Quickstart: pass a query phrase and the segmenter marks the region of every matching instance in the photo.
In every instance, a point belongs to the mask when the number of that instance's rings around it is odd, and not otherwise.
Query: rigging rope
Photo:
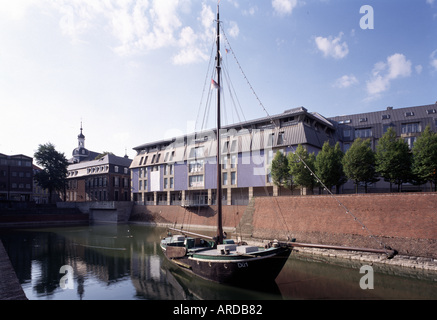
[[[386,254],[389,254],[387,250],[391,248],[377,239],[370,231],[365,224],[354,215],[326,186],[321,180],[310,168],[306,163],[296,151],[294,147],[290,145],[290,147],[293,153],[297,154],[300,160],[304,164],[305,168],[309,170],[311,174],[322,186],[337,202],[346,212],[346,213],[352,217],[354,221],[361,225],[362,229],[367,231],[369,237],[376,241],[382,247],[386,250]],[[264,105],[256,93],[247,77],[242,68],[229,42],[225,32],[223,28],[221,28],[225,39],[235,60],[243,76],[250,88],[255,97],[272,124],[273,124],[277,127],[272,117],[268,112]]]

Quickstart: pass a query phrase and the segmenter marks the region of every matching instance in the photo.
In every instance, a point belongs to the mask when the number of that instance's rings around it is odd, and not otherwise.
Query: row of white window
[[[200,187],[204,187],[204,176],[202,175],[192,175],[188,177],[188,181],[189,187],[194,187],[192,188]],[[231,172],[230,175],[230,180],[228,174],[229,173],[226,172],[222,173],[222,185],[226,186],[229,185],[237,185],[236,172]],[[163,183],[164,183],[163,188],[164,189],[173,189],[174,187],[174,179],[175,178],[172,177],[168,178],[164,178]],[[147,190],[147,180],[139,180],[139,190]]]

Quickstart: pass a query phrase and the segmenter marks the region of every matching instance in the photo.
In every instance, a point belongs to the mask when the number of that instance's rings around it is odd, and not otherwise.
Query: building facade
[[[0,200],[25,201],[29,201],[32,199],[33,185],[33,168],[32,166],[33,158],[23,155],[10,155],[0,154]]]
[[[403,138],[411,146],[428,124],[433,131],[437,131],[437,104],[423,106],[395,109],[390,107],[383,111],[334,117],[328,119],[315,112],[309,112],[304,107],[287,110],[281,114],[242,123],[226,127],[221,130],[220,163],[222,170],[223,196],[222,203],[226,205],[246,205],[251,197],[260,196],[290,194],[290,191],[276,187],[272,182],[269,167],[275,153],[279,151],[287,153],[294,152],[298,145],[302,145],[310,152],[318,153],[326,140],[332,145],[339,142],[345,153],[356,138],[371,139],[373,148],[389,127],[394,127],[399,137]],[[212,130],[189,134],[171,139],[147,143],[134,148],[137,154],[131,164],[132,198],[137,204],[152,205],[212,205],[216,203],[216,130]],[[371,187],[387,192],[388,184],[381,180]],[[354,192],[353,183],[348,183],[343,186],[343,192]]]
[[[132,160],[127,157],[119,157],[110,153],[100,154],[89,150],[85,148],[85,137],[82,132],[82,125],[78,137],[78,146],[72,152],[72,157],[69,161],[66,192],[66,197],[65,201],[74,202],[97,201],[131,201],[130,167]]]

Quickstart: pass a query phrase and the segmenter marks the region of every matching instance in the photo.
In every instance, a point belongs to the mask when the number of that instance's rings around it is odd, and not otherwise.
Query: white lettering
[[[364,30],[367,29],[374,29],[374,11],[372,6],[368,5],[364,5],[360,8],[360,12],[361,14],[365,14],[360,20],[360,28]]]
[[[63,265],[60,269],[59,273],[65,273],[65,274],[60,280],[59,284],[62,289],[74,289],[74,281],[73,277],[74,271],[72,267],[68,265]]]
[[[374,274],[373,269],[372,267],[368,265],[365,265],[360,268],[360,273],[365,273],[365,274],[360,280],[360,288],[364,290],[369,289],[374,289]]]

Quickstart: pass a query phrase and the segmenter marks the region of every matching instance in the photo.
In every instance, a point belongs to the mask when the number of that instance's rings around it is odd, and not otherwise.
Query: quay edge
[[[327,250],[298,248],[299,252],[347,258],[376,263],[390,264],[413,268],[437,271],[437,193],[394,193],[392,194],[370,194],[340,195],[336,196],[366,227],[365,229],[340,207],[333,197],[324,195],[306,196],[264,197],[255,198],[246,206],[223,206],[224,226],[229,232],[234,231],[235,236],[241,236],[245,242],[259,243],[260,239],[272,239],[285,240],[289,237],[296,238],[298,242],[307,243],[370,248],[381,249],[381,243],[398,251],[398,255],[389,260],[378,254],[348,253]],[[129,223],[144,223],[162,226],[182,225],[186,228],[213,229],[215,224],[215,206],[188,209],[176,206],[149,206],[133,205]]]

